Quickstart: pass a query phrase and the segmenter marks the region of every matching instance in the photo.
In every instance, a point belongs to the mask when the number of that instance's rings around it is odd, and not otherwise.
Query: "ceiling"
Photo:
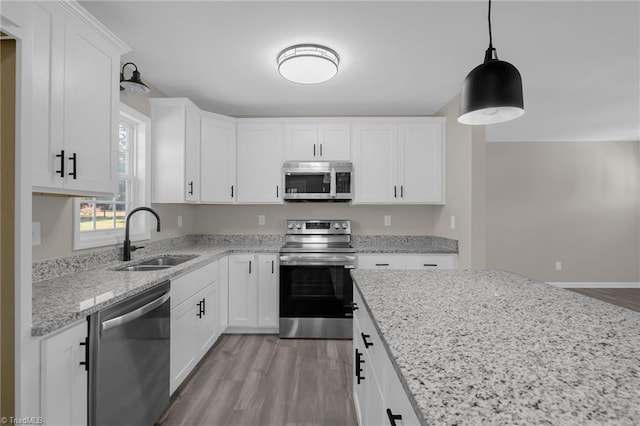
[[[465,75],[482,61],[488,42],[486,2],[480,1],[280,1],[194,1],[86,1],[80,3],[133,49],[122,60],[135,62],[145,79],[171,97],[189,97],[202,109],[232,116],[317,116],[434,115],[458,93]],[[500,58],[517,66],[524,81],[525,116],[516,120],[487,127],[488,141],[543,141],[640,140],[640,2],[572,1],[495,1],[492,8],[493,41]],[[283,79],[277,72],[276,56],[284,47],[300,43],[324,44],[336,50],[341,57],[339,74],[333,79],[320,85],[299,85]]]

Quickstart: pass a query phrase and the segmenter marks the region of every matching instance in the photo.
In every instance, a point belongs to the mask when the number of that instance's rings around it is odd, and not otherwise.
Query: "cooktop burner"
[[[304,253],[351,253],[355,251],[351,246],[350,224],[350,220],[287,220],[287,229],[285,237],[285,245],[281,248],[281,252]]]

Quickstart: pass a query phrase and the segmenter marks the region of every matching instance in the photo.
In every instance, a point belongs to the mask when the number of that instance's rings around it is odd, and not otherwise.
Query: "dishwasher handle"
[[[101,333],[115,327],[122,325],[141,317],[146,314],[152,311],[166,302],[170,297],[170,293],[168,292],[160,297],[139,308],[118,317],[101,322]]]

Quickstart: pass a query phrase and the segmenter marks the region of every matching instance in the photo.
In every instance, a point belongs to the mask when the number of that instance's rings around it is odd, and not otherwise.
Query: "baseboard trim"
[[[564,288],[636,288],[640,289],[640,282],[549,282],[547,283],[557,287]]]
[[[228,326],[223,334],[279,334],[279,327],[271,328],[262,328],[246,327]]]

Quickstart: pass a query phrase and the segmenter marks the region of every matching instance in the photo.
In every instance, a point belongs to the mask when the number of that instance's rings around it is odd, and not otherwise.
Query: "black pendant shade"
[[[460,96],[460,104],[458,121],[463,124],[474,125],[483,125],[504,122],[517,118],[524,114],[522,82],[521,76],[516,67],[509,63],[498,59],[496,52],[492,45],[491,26],[491,0],[489,0],[489,46],[485,53],[484,63],[474,68],[467,76],[462,85]]]
[[[460,100],[460,107],[458,121],[464,124],[477,125],[498,123],[514,119],[524,114],[522,82],[521,76],[516,67],[507,62],[495,59],[488,55],[490,59],[485,59],[484,63],[473,69],[467,76],[462,84]]]
[[[120,90],[127,90],[134,93],[147,93],[152,90],[141,80],[140,72],[137,70],[137,66],[133,63],[127,63],[123,65],[122,70],[120,76]],[[130,79],[126,80],[124,78],[124,70],[127,65],[131,65],[135,68]]]

